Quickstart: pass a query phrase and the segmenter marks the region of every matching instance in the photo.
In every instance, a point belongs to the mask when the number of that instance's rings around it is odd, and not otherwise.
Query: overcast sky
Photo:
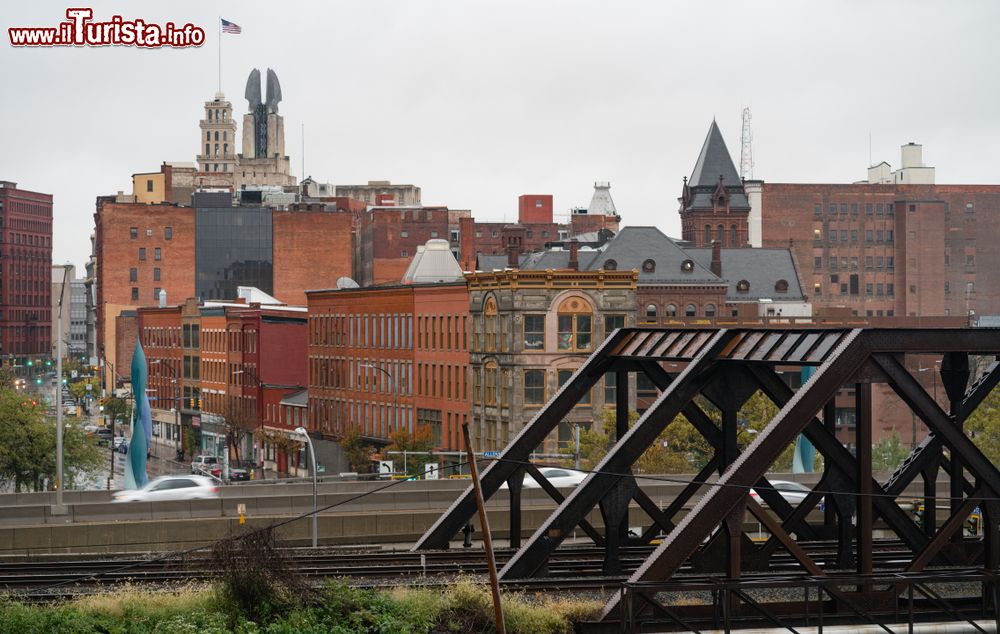
[[[683,176],[690,174],[712,117],[717,118],[735,162],[739,163],[742,107],[752,107],[754,177],[774,182],[848,182],[863,179],[871,145],[872,158],[898,166],[901,143],[923,143],[925,163],[936,167],[938,183],[998,183],[1000,135],[997,26],[1000,2],[975,2],[725,2],[455,1],[375,0],[307,2],[205,1],[71,3],[94,8],[96,20],[115,14],[157,22],[193,23],[207,29],[208,41],[202,48],[143,50],[132,47],[12,49],[7,38],[7,26],[56,26],[68,5],[47,1],[6,3],[1,18],[0,178],[55,196],[54,262],[86,262],[95,196],[131,189],[131,173],[156,170],[163,160],[193,162],[199,148],[201,107],[217,91],[218,15],[242,26],[243,34],[222,36],[222,86],[242,124],[244,84],[252,67],[275,69],[282,85],[287,151],[297,178],[302,176],[301,126],[305,124],[305,175],[347,185],[379,179],[422,186],[424,203],[471,210],[478,219],[515,219],[519,193],[553,193],[557,213],[589,204],[594,180],[606,180],[625,224],[656,225],[672,236],[680,233],[676,202]]]

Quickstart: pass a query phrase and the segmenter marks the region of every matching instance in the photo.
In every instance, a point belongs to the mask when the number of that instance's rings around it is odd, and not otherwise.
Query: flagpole
[[[222,36],[221,21],[222,21],[221,16],[218,16],[218,92],[222,93],[221,92],[221,34]]]

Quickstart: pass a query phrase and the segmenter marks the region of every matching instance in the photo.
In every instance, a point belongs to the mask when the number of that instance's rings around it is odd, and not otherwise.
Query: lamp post
[[[56,501],[51,513],[55,515],[61,515],[66,513],[63,501],[63,464],[64,460],[63,441],[63,410],[61,397],[62,375],[62,352],[63,348],[62,333],[62,315],[63,299],[66,293],[66,287],[69,271],[74,267],[68,263],[63,265],[64,274],[57,308],[57,338],[56,370],[54,402],[56,409]]]
[[[295,429],[295,433],[304,437],[309,449],[312,473],[313,487],[312,535],[312,547],[316,548],[318,543],[317,494],[317,467],[313,445],[310,437],[306,429],[301,426]]]

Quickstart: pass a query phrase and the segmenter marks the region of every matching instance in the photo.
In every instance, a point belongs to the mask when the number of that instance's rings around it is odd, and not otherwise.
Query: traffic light
[[[42,379],[40,378],[36,378],[35,382],[39,385],[42,383]]]
[[[50,366],[52,365],[52,361],[50,360],[46,360],[46,366]]]
[[[197,408],[196,409],[200,411],[202,408],[202,400],[200,397],[196,399],[197,404]]]
[[[32,367],[33,365],[33,361],[32,359],[28,359],[26,364],[28,367]]]

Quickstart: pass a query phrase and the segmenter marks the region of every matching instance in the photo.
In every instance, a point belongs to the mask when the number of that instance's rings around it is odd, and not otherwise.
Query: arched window
[[[696,316],[697,310],[695,304],[688,304],[685,309],[685,317],[692,317]]]
[[[592,331],[592,311],[589,303],[578,297],[569,297],[559,305],[557,313],[557,346],[559,350],[570,350],[585,351],[591,349]]]
[[[725,238],[725,230],[724,225],[720,224],[717,227],[717,241],[721,244],[719,245],[725,246],[724,240]]]
[[[710,224],[706,224],[704,228],[704,242],[706,246],[710,245],[712,241],[712,230]]]
[[[649,319],[655,319],[657,316],[657,306],[651,303],[646,306],[646,317]]]
[[[787,281],[783,279],[779,279],[775,284],[775,291],[779,293],[787,293],[789,286]]]
[[[737,284],[736,290],[740,293],[745,293],[749,292],[750,285],[747,280],[740,280]]]
[[[694,268],[694,264],[692,260],[687,259],[682,262],[681,267],[681,271],[685,273],[691,273]]]
[[[617,270],[617,261],[613,259],[609,259],[605,261],[603,269],[613,271]]]
[[[677,309],[676,305],[672,304],[667,304],[665,308],[666,316],[671,317],[677,317]]]
[[[488,352],[496,352],[499,348],[499,323],[498,308],[496,300],[493,296],[489,296],[484,304],[484,336],[485,350]]]
[[[716,314],[716,305],[709,303],[711,304],[706,304],[705,308],[704,313],[706,317],[714,317]]]
[[[650,259],[646,259],[642,264],[642,268],[643,272],[651,273],[655,271],[656,265],[654,260]]]
[[[730,226],[730,246],[735,247],[739,246],[738,244],[737,227],[735,224]]]

